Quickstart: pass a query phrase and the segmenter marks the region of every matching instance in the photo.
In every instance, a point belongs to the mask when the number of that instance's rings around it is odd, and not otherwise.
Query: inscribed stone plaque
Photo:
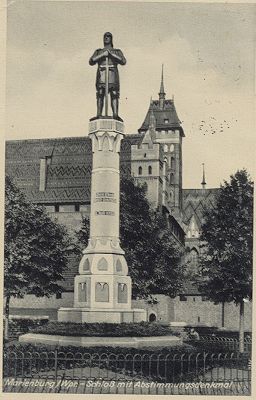
[[[109,202],[116,203],[116,199],[113,192],[96,192],[96,196],[94,202]]]

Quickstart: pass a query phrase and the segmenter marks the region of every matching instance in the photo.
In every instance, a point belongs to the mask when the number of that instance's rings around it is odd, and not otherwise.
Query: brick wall
[[[237,306],[233,303],[225,303],[224,313],[225,317],[224,319],[225,325],[226,328],[231,329],[238,329],[239,325],[239,306]],[[244,316],[245,330],[252,331],[252,303],[245,303],[244,308]]]
[[[10,308],[19,308],[48,309],[57,309],[60,307],[73,307],[73,301],[74,293],[72,292],[65,292],[63,293],[62,294],[62,298],[58,299],[54,296],[49,297],[37,297],[33,295],[27,295],[22,299],[11,298],[10,304]]]
[[[175,310],[175,321],[184,321],[188,324],[194,325],[201,324],[212,326],[221,327],[222,325],[222,305],[220,304],[215,305],[213,302],[207,301],[202,301],[202,296],[186,296],[187,301],[180,301],[179,297],[174,298]],[[239,307],[232,303],[225,303],[224,308],[224,327],[229,329],[239,330]],[[245,330],[252,330],[252,303],[245,303]]]
[[[153,297],[157,300],[157,304],[150,304],[144,300],[132,300],[132,308],[144,308],[147,312],[147,320],[149,320],[150,315],[154,314],[157,322],[163,323],[176,322],[185,322],[190,325],[204,325],[222,327],[222,304],[215,305],[212,301],[202,301],[202,296],[186,296],[188,301],[180,301],[179,297],[172,299],[164,295],[157,295]],[[38,309],[38,315],[42,314],[41,310],[56,310],[61,307],[73,307],[73,292],[64,292],[61,299],[57,299],[55,295],[48,298],[39,298],[33,295],[28,295],[23,299],[11,299],[10,308],[15,309],[15,313],[19,313],[19,308],[22,312],[24,316],[25,309],[29,309],[33,306],[35,316]],[[235,330],[239,330],[239,307],[232,303],[225,303],[224,310],[224,327],[228,329]],[[252,331],[252,303],[245,303],[245,330]],[[42,313],[47,315],[47,311]]]
[[[148,321],[151,314],[155,314],[156,318],[156,321],[162,323],[169,323],[169,322],[174,320],[174,304],[173,300],[169,297],[164,295],[156,295],[153,297],[157,300],[157,304],[149,304],[147,301],[143,300],[133,300],[132,303],[132,307],[135,308],[142,308],[146,310],[147,312],[147,319]]]

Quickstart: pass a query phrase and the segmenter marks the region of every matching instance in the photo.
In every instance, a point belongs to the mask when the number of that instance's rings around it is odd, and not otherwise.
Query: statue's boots
[[[124,121],[118,116],[118,98],[113,98],[111,99],[111,103],[113,114],[113,118],[120,121]]]
[[[99,119],[102,115],[102,113],[104,102],[104,98],[102,97],[98,97],[97,100],[97,116]]]

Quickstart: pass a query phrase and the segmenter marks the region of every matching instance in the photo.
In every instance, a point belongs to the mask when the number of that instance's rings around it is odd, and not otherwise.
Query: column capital
[[[100,118],[89,122],[89,134],[95,133],[101,131],[106,132],[115,132],[124,135],[124,123],[121,121],[116,120],[111,118]]]

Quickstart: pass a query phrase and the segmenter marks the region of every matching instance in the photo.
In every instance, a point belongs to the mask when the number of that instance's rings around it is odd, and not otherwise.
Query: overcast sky
[[[246,167],[252,174],[255,144],[254,97],[256,7],[252,4],[146,3],[63,1],[26,1],[9,2],[7,18],[7,40],[6,139],[18,139],[78,136],[87,135],[88,119],[96,114],[95,83],[96,67],[89,66],[88,59],[96,48],[102,47],[103,32],[109,31],[113,33],[115,47],[121,48],[127,59],[127,65],[119,67],[121,86],[120,115],[124,120],[127,134],[135,133],[142,123],[148,108],[151,96],[157,100],[160,84],[161,64],[164,63],[164,81],[167,98],[174,96],[176,109],[186,135],[183,142],[183,184],[185,188],[200,187],[203,161],[206,166],[207,187],[216,187],[238,169]]]

